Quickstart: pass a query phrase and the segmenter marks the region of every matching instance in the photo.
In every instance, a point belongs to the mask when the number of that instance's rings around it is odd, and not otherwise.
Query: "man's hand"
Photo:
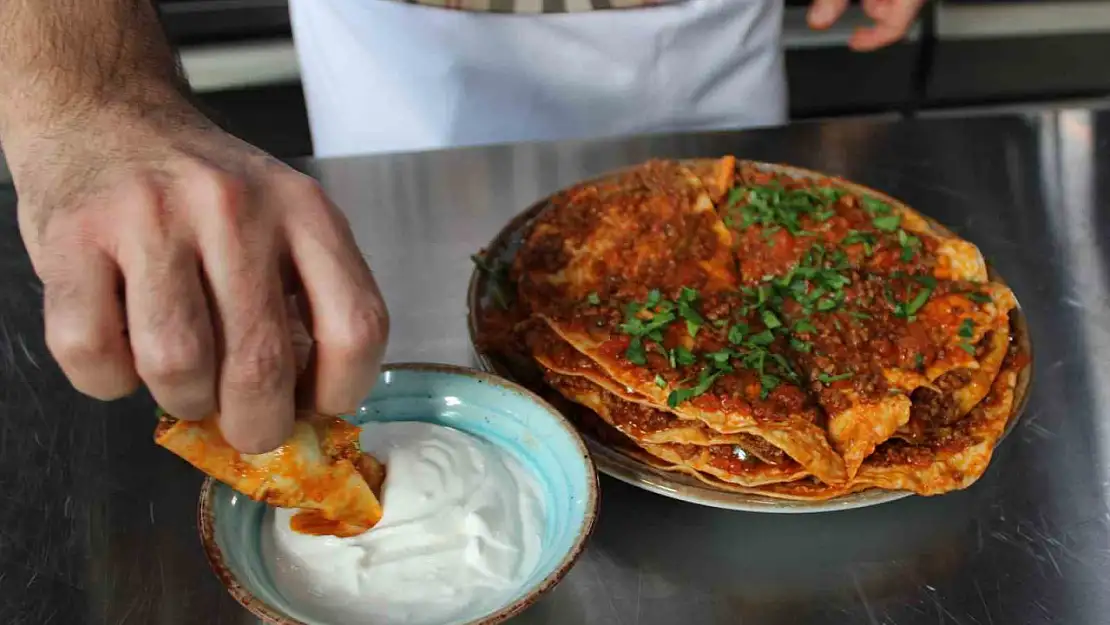
[[[19,226],[36,271],[43,281],[47,344],[77,390],[105,400],[125,396],[143,380],[161,406],[178,418],[199,419],[219,410],[220,428],[230,444],[245,452],[264,452],[283,442],[292,428],[296,370],[285,297],[296,289],[304,296],[315,354],[309,381],[317,412],[335,414],[353,409],[376,380],[388,330],[388,316],[375,282],[340,212],[330,203],[316,182],[216,128],[182,101],[171,102],[153,119],[124,109],[104,108],[46,132],[20,133],[11,157],[19,199]]]
[[[853,34],[848,44],[851,49],[858,51],[872,51],[895,43],[903,38],[926,0],[862,0],[862,7],[866,15],[875,22],[872,26],[858,28]],[[849,4],[849,0],[814,0],[807,15],[807,19],[811,28],[822,30],[830,27],[840,18]]]

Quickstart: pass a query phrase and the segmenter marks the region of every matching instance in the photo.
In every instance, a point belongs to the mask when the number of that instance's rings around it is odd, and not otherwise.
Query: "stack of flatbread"
[[[711,160],[650,162],[555,194],[531,225],[488,306],[479,313],[479,350],[508,361],[524,359],[542,372],[542,386],[621,435],[631,453],[659,467],[692,474],[717,487],[793,499],[824,499],[872,487],[935,494],[966,487],[983,473],[1012,412],[1016,381],[1029,360],[1011,341],[1011,314],[1017,303],[1008,287],[990,281],[980,251],[892,199],[843,181],[726,158]]]

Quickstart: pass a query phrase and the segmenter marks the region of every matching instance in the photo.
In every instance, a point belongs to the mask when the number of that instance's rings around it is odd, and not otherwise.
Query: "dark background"
[[[1077,99],[1105,98],[1110,95],[1110,30],[1047,35],[1026,32],[955,39],[938,32],[936,15],[942,8],[985,4],[1000,7],[1061,4],[1046,0],[975,2],[949,0],[943,6],[931,2],[907,42],[871,54],[850,53],[839,41],[819,40],[804,27],[804,10],[809,0],[788,0],[785,29],[792,118],[799,120],[833,116],[877,114],[925,115],[970,107],[1047,105]],[[299,82],[202,93],[201,99],[223,126],[281,157],[291,157],[311,153],[311,145]],[[174,42],[184,48],[282,40],[291,38],[286,0],[160,0],[166,28]],[[1110,2],[1089,1],[1105,5],[1110,16]]]

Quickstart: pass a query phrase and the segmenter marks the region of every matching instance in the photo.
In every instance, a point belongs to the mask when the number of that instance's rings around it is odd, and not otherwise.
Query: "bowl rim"
[[[457,365],[434,363],[402,362],[383,364],[380,374],[397,371],[440,373],[473,378],[523,396],[547,412],[574,443],[586,469],[586,499],[582,523],[572,544],[552,571],[540,581],[523,589],[523,595],[492,613],[467,621],[464,625],[495,625],[521,613],[545,595],[563,579],[580,557],[596,526],[600,505],[600,491],[598,473],[583,437],[565,416],[537,394],[511,380],[489,372]],[[264,622],[273,625],[310,625],[300,620],[285,615],[249,591],[236,577],[224,562],[223,554],[215,538],[213,498],[215,489],[220,482],[207,476],[200,489],[197,510],[197,525],[204,553],[213,572],[237,602]]]

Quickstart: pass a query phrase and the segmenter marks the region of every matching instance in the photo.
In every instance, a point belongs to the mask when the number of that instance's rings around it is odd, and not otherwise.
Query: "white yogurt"
[[[492,444],[451,428],[416,422],[370,423],[362,428],[361,447],[386,465],[387,474],[382,495],[383,517],[377,526],[362,535],[346,538],[298,534],[290,529],[289,521],[295,510],[279,509],[268,514],[261,549],[280,591],[309,617],[336,625],[389,624],[428,625],[480,616],[511,600],[538,565],[544,522],[543,501],[536,480],[515,458]]]

